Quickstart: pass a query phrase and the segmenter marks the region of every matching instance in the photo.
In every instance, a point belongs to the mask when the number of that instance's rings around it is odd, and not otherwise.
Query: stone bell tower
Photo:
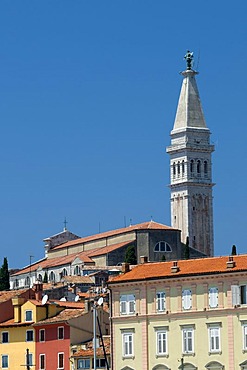
[[[192,69],[193,57],[193,53],[188,51],[185,57],[187,67],[185,71],[181,72],[183,80],[175,120],[173,128],[171,132],[171,145],[166,149],[170,156],[170,178],[171,200],[171,223],[172,227],[180,229],[182,242],[185,243],[188,236],[189,238],[189,245],[209,256],[214,256],[213,223],[213,213],[212,190],[213,185],[212,180],[212,162],[211,158],[214,147],[210,142],[210,132],[206,125],[200,99],[195,76],[199,73]]]

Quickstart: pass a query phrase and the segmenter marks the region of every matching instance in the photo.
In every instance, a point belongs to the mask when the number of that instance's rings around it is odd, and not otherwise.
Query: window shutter
[[[218,289],[215,287],[213,287],[209,289],[209,306],[212,308],[214,308],[218,306]]]
[[[130,295],[129,297],[128,295],[129,307],[129,313],[134,313],[135,311],[135,297],[134,295]]]
[[[232,304],[233,306],[238,305],[240,305],[240,289],[238,285],[233,285],[231,286],[232,298]]]
[[[124,295],[120,297],[120,314],[126,314],[127,312],[127,308],[126,301],[127,297]]]
[[[189,309],[193,306],[191,305],[192,301],[191,290],[184,290],[182,293],[182,298],[183,308],[185,309]]]

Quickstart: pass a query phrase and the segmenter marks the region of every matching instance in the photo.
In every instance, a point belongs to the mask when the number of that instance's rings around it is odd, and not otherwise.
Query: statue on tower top
[[[193,57],[193,52],[192,52],[188,50],[187,51],[187,52],[185,56],[184,57],[185,61],[186,59],[187,66],[187,70],[191,70],[192,69]]]

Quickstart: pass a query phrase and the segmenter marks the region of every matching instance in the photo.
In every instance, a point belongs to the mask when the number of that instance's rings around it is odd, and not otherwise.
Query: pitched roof
[[[13,297],[21,295],[21,294],[26,292],[27,291],[29,290],[27,289],[21,289],[23,290],[18,290],[4,291],[0,291],[0,303],[7,301],[13,298]]]
[[[186,276],[201,275],[223,273],[235,272],[240,271],[247,271],[247,254],[243,255],[233,256],[233,260],[235,263],[235,267],[231,268],[227,267],[227,263],[229,260],[229,256],[206,258],[195,259],[185,260],[181,260],[177,261],[177,266],[179,267],[179,271],[173,274],[171,267],[173,266],[173,262],[146,263],[144,264],[138,265],[128,272],[120,275],[112,279],[109,283],[110,284],[132,281],[146,280],[153,279],[166,278],[170,278]]]
[[[86,349],[82,349],[73,354],[72,358],[73,357],[90,357],[94,355],[93,342],[94,341],[91,341],[87,343],[87,347]],[[104,335],[103,338],[106,354],[109,355],[110,353],[110,344],[111,344],[110,340],[110,336],[108,336]],[[104,355],[102,343],[101,343],[99,348],[97,348],[96,353],[97,357],[103,357]]]
[[[148,221],[150,222],[144,222],[139,224],[133,225],[126,227],[101,233],[90,236],[85,237],[70,241],[55,247],[51,250],[55,250],[67,247],[74,245],[82,244],[88,242],[113,236],[121,234],[124,234],[132,231],[145,230],[149,229],[154,230],[177,230],[173,228],[153,221]]]
[[[81,315],[85,314],[85,313],[84,309],[80,308],[65,308],[64,310],[60,312],[55,316],[40,321],[34,324],[34,326],[36,326],[48,324],[54,324],[59,323],[66,322],[74,318],[80,317]]]

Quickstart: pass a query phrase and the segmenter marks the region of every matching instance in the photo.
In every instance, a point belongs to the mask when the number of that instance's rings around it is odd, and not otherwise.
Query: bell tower
[[[215,147],[210,142],[210,132],[206,125],[200,99],[195,76],[199,73],[192,69],[193,63],[193,53],[188,51],[184,58],[186,61],[186,70],[181,73],[183,80],[174,124],[171,134],[171,145],[167,147],[167,152],[170,156],[170,178],[171,200],[171,223],[172,227],[180,229],[182,242],[185,243],[188,236],[189,238],[189,245],[208,256],[214,256],[213,223],[213,209],[212,188],[214,184],[212,182],[212,161],[211,157]]]

